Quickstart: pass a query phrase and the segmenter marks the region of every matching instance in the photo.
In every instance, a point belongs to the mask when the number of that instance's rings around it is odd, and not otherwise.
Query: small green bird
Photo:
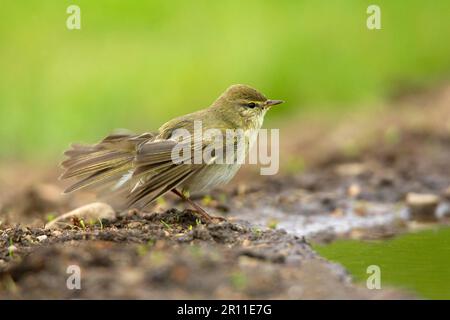
[[[246,85],[231,85],[209,108],[167,121],[156,133],[146,133],[138,135],[130,133],[113,133],[95,145],[84,145],[74,144],[64,153],[68,158],[61,163],[65,170],[61,178],[75,178],[79,180],[66,189],[65,193],[88,187],[111,194],[124,195],[127,199],[126,207],[131,208],[143,209],[156,199],[170,191],[174,193],[192,205],[197,212],[210,222],[214,219],[203,209],[189,198],[188,194],[206,191],[230,181],[242,164],[237,162],[218,163],[213,161],[201,162],[192,161],[196,150],[205,150],[214,143],[212,138],[202,137],[205,130],[216,129],[224,135],[230,130],[242,130],[246,135],[261,128],[266,112],[270,107],[282,103],[282,100],[270,100],[256,90]],[[181,130],[187,131],[195,142],[188,145],[191,152],[182,153],[183,161],[174,161],[174,148],[180,144],[175,135]],[[247,154],[255,139],[251,137],[245,140],[244,148],[239,148],[237,138],[232,139],[233,149],[238,153],[233,158]],[[202,133],[195,133],[196,123],[201,123]],[[212,160],[216,159],[214,151]],[[227,145],[222,145],[224,150]],[[198,136],[200,141],[196,143]]]

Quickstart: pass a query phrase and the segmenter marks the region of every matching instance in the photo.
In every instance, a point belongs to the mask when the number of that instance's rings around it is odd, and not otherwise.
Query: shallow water
[[[342,264],[354,277],[356,282],[364,284],[369,276],[366,268],[371,265],[379,265],[381,272],[381,287],[392,287],[403,288],[415,293],[420,297],[431,299],[450,299],[450,228],[441,228],[402,235],[390,240],[376,241],[344,240],[339,240],[329,245],[315,245],[314,249],[320,254],[328,259]]]
[[[277,221],[277,227],[299,236],[312,237],[324,232],[336,234],[343,234],[355,229],[367,229],[379,226],[384,226],[392,224],[396,220],[408,220],[408,211],[403,207],[399,207],[394,204],[366,203],[366,211],[363,216],[356,213],[354,209],[355,203],[352,201],[348,201],[347,205],[340,215],[333,215],[329,213],[307,215],[294,214],[285,212],[281,209],[268,206],[261,207],[256,210],[241,211],[240,218],[246,219],[263,227],[270,225],[270,221]]]

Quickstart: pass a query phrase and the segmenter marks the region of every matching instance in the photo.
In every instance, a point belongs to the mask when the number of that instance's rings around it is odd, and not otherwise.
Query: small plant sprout
[[[268,227],[268,228],[272,229],[276,229],[278,225],[279,221],[278,223],[278,220],[274,219],[270,219],[272,220],[269,220],[267,225]]]
[[[197,217],[196,221],[196,225],[198,226],[202,224],[201,219],[198,219]]]
[[[86,226],[84,220],[82,219],[80,219],[79,222],[80,225],[83,230],[86,230]]]
[[[171,229],[171,228],[170,224],[166,223],[164,220],[160,220],[161,224],[167,229]]]
[[[46,215],[46,221],[49,222],[50,222],[56,218],[56,215],[54,213],[50,213]]]
[[[14,252],[16,249],[15,245],[14,247],[13,239],[11,237],[9,240],[8,254],[10,258],[14,258]]]
[[[103,230],[103,226],[102,219],[100,218],[98,218],[98,221],[100,226],[100,230]]]

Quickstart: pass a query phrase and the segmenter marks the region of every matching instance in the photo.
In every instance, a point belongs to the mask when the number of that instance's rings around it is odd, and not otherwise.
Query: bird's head
[[[249,86],[241,84],[231,85],[213,104],[212,107],[228,117],[235,118],[236,122],[251,123],[261,123],[267,110],[273,106],[285,102],[281,100],[272,100],[268,99],[261,93],[255,89]]]

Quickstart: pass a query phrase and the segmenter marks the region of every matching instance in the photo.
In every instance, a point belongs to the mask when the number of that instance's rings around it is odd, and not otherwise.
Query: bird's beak
[[[285,102],[282,100],[268,100],[265,102],[265,106],[268,107],[269,107],[283,103]]]

